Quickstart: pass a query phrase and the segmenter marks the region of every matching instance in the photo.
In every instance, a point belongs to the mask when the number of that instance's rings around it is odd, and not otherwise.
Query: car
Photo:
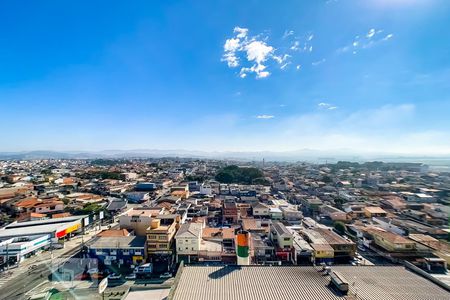
[[[363,245],[359,245],[357,246],[358,250],[362,251],[366,251],[365,247]]]
[[[159,276],[161,279],[170,278],[172,277],[172,273],[168,272],[166,272],[164,273]]]
[[[357,254],[356,257],[357,258],[360,260],[364,259],[363,258],[360,254]]]
[[[99,271],[98,268],[90,268],[92,269],[88,269],[87,273],[91,274],[95,274],[100,272]]]
[[[137,278],[136,273],[132,273],[127,275],[126,274],[125,279],[130,280],[135,280]]]
[[[111,273],[107,278],[110,280],[119,280],[123,277],[119,274],[115,273]]]

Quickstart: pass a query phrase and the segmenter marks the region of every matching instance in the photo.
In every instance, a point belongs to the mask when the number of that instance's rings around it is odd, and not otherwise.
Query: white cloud
[[[314,36],[312,33],[308,38],[307,40],[310,41],[314,38]]]
[[[250,61],[254,61],[258,64],[260,64],[265,61],[267,60],[268,56],[272,53],[273,53],[274,49],[272,46],[268,46],[265,42],[261,41],[253,41],[251,42],[245,46],[245,49],[247,53],[247,59]]]
[[[366,37],[370,39],[371,38],[375,35],[375,29],[370,29],[366,36]]]
[[[368,31],[368,33],[364,36],[360,37],[360,35],[356,35],[352,43],[346,46],[337,49],[337,53],[345,53],[351,51],[355,55],[359,50],[363,49],[367,49],[379,44],[387,41],[393,38],[393,34],[388,34],[382,38],[379,36],[385,31],[381,29],[377,30],[373,28]]]
[[[294,41],[293,45],[289,48],[294,51],[298,51],[299,49],[300,42],[298,41]]]
[[[317,66],[324,63],[325,61],[326,63],[326,59],[324,58],[322,59],[321,60],[312,62],[312,66]]]
[[[232,39],[227,39],[224,46],[224,50],[227,51],[235,51],[239,48],[240,44],[240,40],[237,38],[230,38]]]
[[[251,73],[255,74],[256,78],[265,78],[271,75],[271,73],[268,69],[272,61],[277,62],[282,70],[289,64],[288,60],[291,56],[285,53],[276,53],[277,49],[268,43],[268,37],[261,37],[261,35],[251,36],[248,35],[249,31],[247,28],[235,27],[233,31],[235,36],[225,40],[224,51],[221,61],[227,62],[228,67],[233,68],[240,66],[242,64],[239,74],[240,78],[244,78]],[[294,35],[294,31],[285,31],[286,36]]]
[[[297,65],[296,68],[296,70],[300,70],[301,66],[302,65]]]
[[[334,110],[335,110],[339,107],[333,105],[329,103],[323,102],[322,102],[318,104],[319,109]]]
[[[273,115],[268,115],[264,114],[262,115],[257,115],[256,118],[259,119],[272,119],[276,117]]]
[[[256,74],[256,78],[264,78],[269,76],[270,74],[270,72],[266,71],[265,72],[266,66],[262,64],[255,64],[249,68],[245,67],[241,68],[240,75],[241,78],[245,78],[247,75],[247,73],[254,73]]]
[[[292,30],[286,30],[284,33],[282,38],[285,39],[288,37],[293,35],[294,33],[294,31]]]
[[[288,62],[286,63],[281,66],[280,65],[280,69],[284,70],[290,63],[291,62]]]
[[[248,29],[247,28],[235,27],[234,29],[234,33],[238,33],[237,36],[237,38],[244,38],[246,37],[248,33]]]
[[[282,55],[284,56],[278,56],[274,55],[273,58],[276,61],[280,64],[283,64],[286,60],[290,58],[291,56],[287,54]]]
[[[235,67],[239,66],[239,61],[237,57],[234,53],[230,52],[226,53],[225,53],[222,58],[222,61],[226,61],[229,67]]]
[[[390,39],[393,38],[393,34],[389,34],[387,35],[381,40],[386,41]]]

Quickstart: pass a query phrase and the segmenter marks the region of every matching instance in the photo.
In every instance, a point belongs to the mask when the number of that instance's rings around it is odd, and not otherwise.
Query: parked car
[[[99,273],[99,272],[98,268],[92,268],[88,270],[87,273],[92,274]]]
[[[126,274],[125,279],[130,280],[135,280],[137,278],[136,273],[132,273],[127,275]]]
[[[108,279],[111,280],[119,280],[123,277],[119,274],[115,273],[110,273],[112,274],[108,275]]]
[[[168,272],[166,272],[160,275],[160,277],[161,279],[170,278],[172,277],[172,273]]]

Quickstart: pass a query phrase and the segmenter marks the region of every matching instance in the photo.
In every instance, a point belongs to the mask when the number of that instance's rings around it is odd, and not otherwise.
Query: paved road
[[[52,254],[53,254],[53,259],[64,258],[69,258],[79,252],[81,248],[83,239],[85,243],[90,241],[100,230],[92,230],[82,237],[80,236],[75,237],[65,243],[65,248],[61,249],[53,250],[53,253],[48,251],[42,252],[28,259],[27,259],[16,268],[11,270],[11,274],[6,277],[0,278],[0,288],[2,292],[0,294],[0,299],[15,299],[13,300],[24,298],[24,294],[40,284],[46,281],[51,272],[52,260]],[[28,269],[33,265],[37,266],[37,268],[31,271]]]

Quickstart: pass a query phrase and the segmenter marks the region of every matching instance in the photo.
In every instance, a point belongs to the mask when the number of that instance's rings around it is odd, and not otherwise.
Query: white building
[[[200,249],[202,235],[202,231],[204,224],[200,223],[184,223],[179,229],[175,237],[176,243],[177,263],[181,256],[186,257],[189,264],[190,258],[193,255],[198,255],[198,252]]]
[[[205,195],[211,196],[212,194],[212,189],[211,185],[207,184],[208,183],[203,183],[200,187],[200,194]]]

